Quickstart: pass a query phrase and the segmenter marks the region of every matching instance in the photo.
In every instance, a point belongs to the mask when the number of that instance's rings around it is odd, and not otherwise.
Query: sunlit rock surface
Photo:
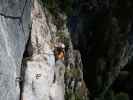
[[[55,81],[51,88],[51,96],[52,100],[64,100],[65,89],[64,80],[65,67],[62,61],[61,60],[57,60],[59,61],[56,61],[55,68]]]
[[[33,3],[31,18],[32,16],[32,25],[31,36],[30,40],[31,44],[28,47],[29,52],[30,54],[32,52],[31,56],[27,58],[24,58],[25,63],[23,67],[25,68],[25,74],[23,88],[22,99],[25,100],[64,100],[64,77],[65,67],[62,61],[56,61],[55,63],[55,57],[53,52],[54,48],[54,42],[53,37],[56,31],[56,26],[52,23],[51,16],[47,10],[45,8],[43,9],[39,2],[36,0],[34,0],[34,5]]]
[[[48,62],[45,57],[47,57],[47,55],[37,55],[33,57],[33,61],[27,61],[27,66],[25,74],[24,90],[23,93],[23,100],[50,100],[49,98],[50,96],[50,89],[53,82],[54,73],[53,66],[50,66],[48,63]]]

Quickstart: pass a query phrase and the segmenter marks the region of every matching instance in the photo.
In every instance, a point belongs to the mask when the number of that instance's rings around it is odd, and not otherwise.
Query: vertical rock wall
[[[17,80],[20,76],[21,61],[22,61],[23,54],[28,37],[29,33],[30,18],[30,14],[31,0],[0,0],[0,100],[19,100],[20,91],[19,84],[18,80]]]
[[[31,44],[29,45],[28,46],[28,53],[30,53],[32,52],[31,56],[24,58],[23,67],[25,70],[24,82],[23,87],[22,100],[64,100],[64,75],[65,67],[62,61],[58,60],[59,61],[55,61],[54,52],[54,42],[53,37],[57,30],[56,31],[56,27],[52,22],[52,17],[51,15],[45,7],[43,8],[40,1],[39,3],[38,0],[34,0],[34,3],[33,3],[31,16],[32,20],[32,28],[30,38],[31,36],[30,40]]]

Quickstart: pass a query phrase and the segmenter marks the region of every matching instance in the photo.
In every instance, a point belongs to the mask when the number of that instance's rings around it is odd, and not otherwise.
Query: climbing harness
[[[36,74],[36,79],[39,79],[41,76],[41,74]]]
[[[19,82],[23,81],[23,78],[21,77],[16,77],[16,80],[14,81]]]

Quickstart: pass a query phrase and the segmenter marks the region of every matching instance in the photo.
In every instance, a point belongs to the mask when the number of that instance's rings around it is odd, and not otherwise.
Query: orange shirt
[[[58,59],[64,60],[64,55],[63,50],[62,52],[60,52],[59,56],[58,54]]]

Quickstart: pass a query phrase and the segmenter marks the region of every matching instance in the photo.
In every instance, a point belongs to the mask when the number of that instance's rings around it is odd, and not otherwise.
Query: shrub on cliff
[[[120,93],[116,95],[114,100],[129,100],[129,98],[128,94],[124,93]]]
[[[71,15],[70,14],[72,11],[72,6],[73,0],[41,0],[44,6],[48,8],[50,12],[55,13],[59,12],[63,12],[67,15]]]

